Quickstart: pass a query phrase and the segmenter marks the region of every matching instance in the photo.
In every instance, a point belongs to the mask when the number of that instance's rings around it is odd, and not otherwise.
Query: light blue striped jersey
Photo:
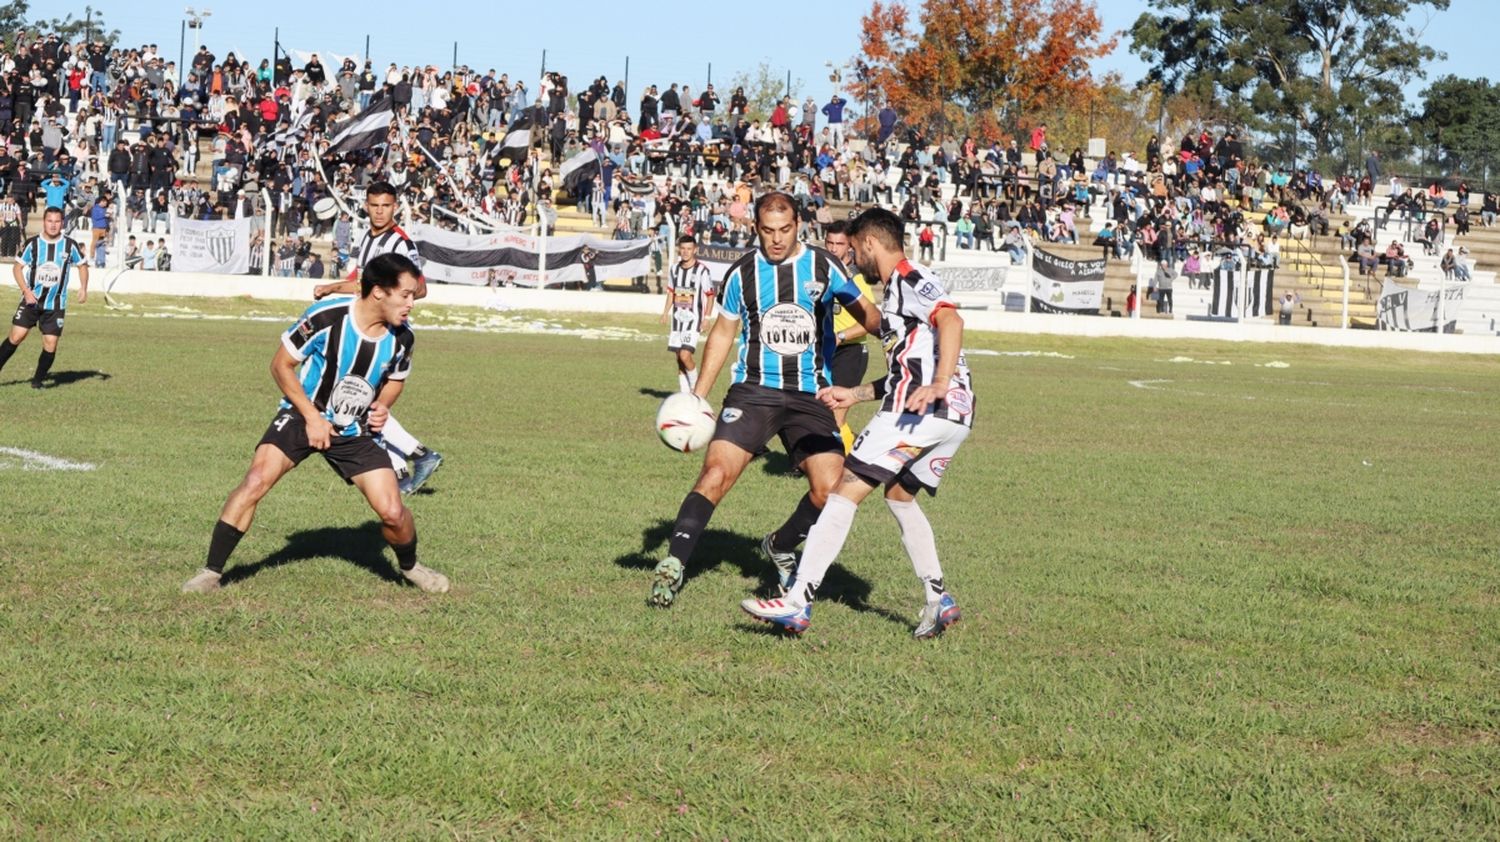
[[[358,330],[351,310],[356,298],[339,297],[315,303],[282,336],[283,347],[301,363],[299,377],[305,394],[333,426],[335,436],[365,435],[368,408],[387,380],[405,380],[410,369],[414,335],[407,325],[389,327],[383,337],[367,337]],[[283,409],[293,408],[284,398],[281,403]]]
[[[80,246],[68,237],[62,237],[55,241],[48,241],[40,236],[33,236],[25,242],[17,259],[27,286],[37,299],[39,310],[66,310],[68,287],[74,267],[84,263],[84,255]]]
[[[741,321],[738,354],[732,369],[732,382],[754,384],[778,390],[812,393],[831,384],[831,363],[837,345],[833,323],[835,302],[848,306],[862,294],[838,259],[820,247],[802,245],[797,253],[778,264],[770,262],[758,247],[730,266],[722,286],[721,315]]]

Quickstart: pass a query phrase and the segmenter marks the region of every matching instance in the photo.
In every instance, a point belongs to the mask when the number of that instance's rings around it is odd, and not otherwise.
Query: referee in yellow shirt
[[[869,333],[845,308],[839,307],[835,314],[834,327],[838,343],[832,365],[832,385],[851,388],[863,385],[869,362],[865,338]],[[838,258],[852,273],[855,269],[854,254],[848,235],[848,221],[837,220],[825,226],[824,248]],[[847,423],[848,408],[833,410],[846,453],[852,449],[854,435]],[[873,308],[875,304],[870,287],[862,275],[855,273],[852,278],[863,296]]]

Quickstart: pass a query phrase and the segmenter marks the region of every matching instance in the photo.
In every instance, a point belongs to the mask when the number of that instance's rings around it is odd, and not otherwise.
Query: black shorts
[[[278,412],[258,444],[270,444],[280,449],[295,466],[314,453],[320,453],[331,467],[349,484],[355,476],[375,470],[394,470],[386,451],[370,436],[332,436],[328,450],[318,451],[311,447],[307,437],[304,419],[297,410],[285,409]]]
[[[60,336],[63,329],[65,311],[59,309],[41,310],[37,304],[24,304],[19,305],[11,323],[16,326],[28,329],[39,326],[40,331],[43,335],[52,336]]]
[[[760,455],[773,435],[778,435],[792,464],[799,465],[809,456],[825,453],[844,454],[844,446],[831,410],[810,394],[772,389],[753,384],[740,383],[730,386],[712,439],[731,443],[752,454]]]
[[[865,341],[838,345],[832,363],[832,382],[835,386],[853,388],[862,385],[869,366],[869,356]]]

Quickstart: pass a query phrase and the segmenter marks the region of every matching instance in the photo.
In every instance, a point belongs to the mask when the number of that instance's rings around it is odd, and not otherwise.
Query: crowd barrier
[[[1019,334],[1134,338],[1156,340],[1215,340],[1245,343],[1290,344],[1476,354],[1500,354],[1500,336],[1420,333],[1362,330],[1326,330],[1275,325],[1266,320],[1231,322],[1202,320],[1130,319],[1078,315],[1027,313],[965,307],[962,312],[968,330]],[[423,303],[565,313],[596,313],[658,315],[663,308],[663,297],[653,294],[478,287],[432,284]],[[310,302],[315,281],[307,279],[125,270],[105,278],[103,286],[114,297],[143,294],[177,296],[235,297]]]

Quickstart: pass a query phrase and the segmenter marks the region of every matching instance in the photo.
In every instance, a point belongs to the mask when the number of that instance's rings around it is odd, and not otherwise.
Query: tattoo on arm
[[[876,399],[875,390],[873,384],[863,384],[853,390],[854,398],[859,401],[871,401]]]

